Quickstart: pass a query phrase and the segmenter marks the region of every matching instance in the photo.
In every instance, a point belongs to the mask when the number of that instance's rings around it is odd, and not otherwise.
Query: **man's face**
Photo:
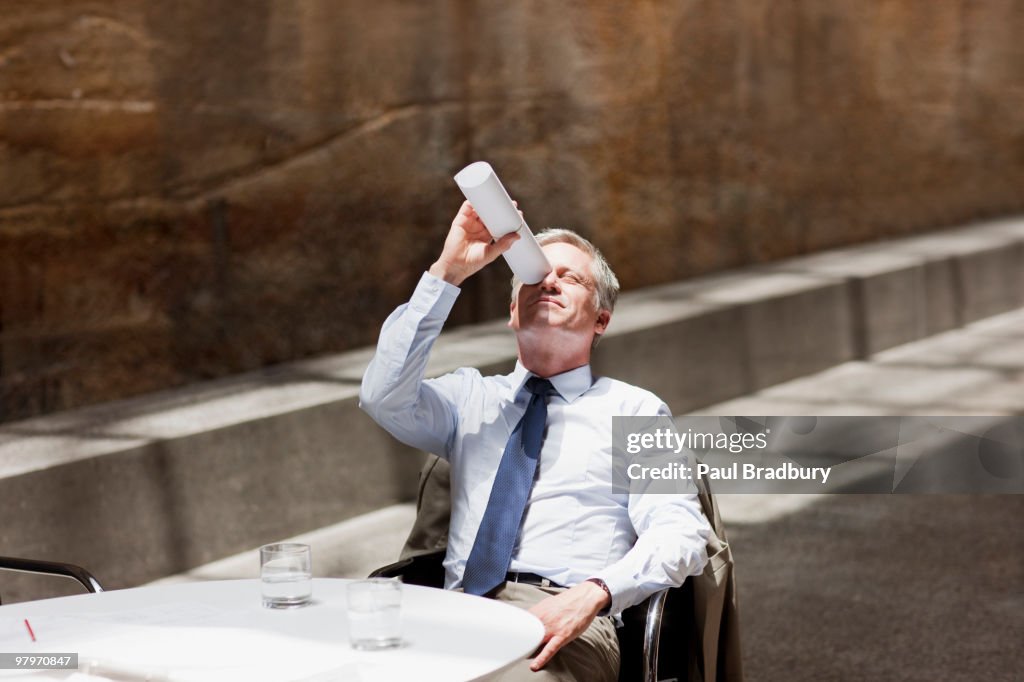
[[[596,284],[592,274],[592,258],[585,252],[570,244],[558,242],[541,247],[553,269],[541,282],[533,285],[521,284],[510,309],[511,315],[509,326],[519,334],[526,333],[549,334],[554,337],[570,334],[576,337],[585,337],[588,344],[595,333],[602,334],[606,328],[611,315],[606,311],[598,311],[596,303]]]

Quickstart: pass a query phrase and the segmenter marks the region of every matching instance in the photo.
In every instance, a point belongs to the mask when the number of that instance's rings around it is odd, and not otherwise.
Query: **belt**
[[[524,572],[509,572],[506,576],[506,581],[516,583],[528,584],[543,587],[555,587],[562,588],[563,586],[537,574]]]

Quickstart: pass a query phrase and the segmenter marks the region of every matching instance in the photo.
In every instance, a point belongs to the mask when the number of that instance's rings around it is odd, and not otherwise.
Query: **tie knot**
[[[526,382],[525,386],[530,393],[546,397],[557,394],[557,391],[549,380],[534,376],[531,376]]]

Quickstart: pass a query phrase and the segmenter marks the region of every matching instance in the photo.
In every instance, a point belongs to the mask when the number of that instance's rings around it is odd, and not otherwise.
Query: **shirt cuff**
[[[615,575],[610,571],[605,570],[599,572],[592,577],[599,578],[604,581],[609,589],[611,596],[611,602],[608,607],[600,612],[599,615],[615,615],[620,613],[623,609],[621,605],[630,590],[635,589],[636,584],[635,580],[622,579]]]
[[[428,272],[424,272],[421,277],[410,300],[410,308],[425,316],[441,319],[446,319],[450,312],[461,290],[460,288],[432,275]]]
[[[609,599],[609,603],[596,614],[599,616],[606,616],[610,615],[610,610],[613,603],[613,596],[610,588],[604,580],[595,576],[586,579],[584,582],[592,582],[599,587],[605,592]]]

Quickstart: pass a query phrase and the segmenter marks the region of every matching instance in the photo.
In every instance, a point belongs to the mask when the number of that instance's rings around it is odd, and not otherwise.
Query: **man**
[[[553,229],[537,236],[553,269],[539,284],[524,285],[514,280],[509,325],[516,335],[519,362],[507,376],[484,377],[467,367],[435,379],[422,379],[430,351],[464,281],[507,250],[519,236],[514,232],[494,242],[470,204],[465,202],[453,222],[440,257],[422,277],[410,302],[396,310],[384,324],[376,353],[363,380],[360,405],[396,438],[449,460],[452,473],[452,512],[445,566],[447,588],[487,595],[528,609],[545,624],[545,641],[538,654],[502,679],[615,681],[619,658],[613,615],[666,587],[676,586],[703,569],[710,528],[695,495],[629,495],[612,493],[612,416],[669,415],[668,407],[650,392],[610,379],[591,376],[590,352],[608,326],[619,288],[614,273],[594,246],[571,231]]]

